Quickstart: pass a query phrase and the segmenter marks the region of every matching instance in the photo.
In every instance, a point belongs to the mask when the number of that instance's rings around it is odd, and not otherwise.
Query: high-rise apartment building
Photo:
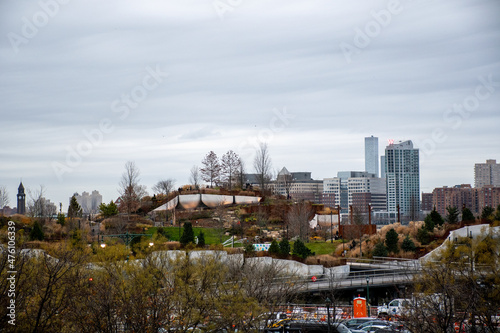
[[[81,207],[84,214],[94,214],[98,212],[99,211],[99,207],[102,202],[102,195],[100,195],[98,191],[94,190],[91,195],[87,192],[83,191],[81,196],[77,193],[74,194],[74,195],[78,203]],[[71,203],[71,199],[70,197],[70,201]]]
[[[498,187],[500,186],[500,164],[496,163],[496,160],[487,160],[486,163],[479,163],[475,164],[474,173],[475,180],[474,187],[479,188],[489,185],[491,186]]]
[[[356,171],[343,171],[338,173],[337,177],[331,178],[325,178],[323,181],[323,194],[334,194],[335,206],[341,205],[341,213],[347,213],[349,210],[349,206],[355,204],[353,195],[357,194],[358,202],[365,202],[372,203],[368,200],[368,196],[360,196],[359,193],[371,193],[370,200],[374,199],[378,204],[382,199],[385,204],[385,183],[383,179],[377,177],[372,173]],[[381,205],[377,205],[377,209],[379,209]]]
[[[365,171],[374,174],[378,178],[379,171],[378,162],[379,164],[378,157],[378,138],[373,136],[369,137],[365,137]]]
[[[385,150],[385,164],[387,196],[387,210],[390,212],[397,212],[399,207],[402,220],[413,220],[417,218],[420,210],[420,191],[419,168],[419,150],[414,148],[411,140],[389,143]]]
[[[383,156],[380,156],[380,167],[381,171],[380,178],[384,178],[386,177],[385,172],[385,155],[381,155]]]

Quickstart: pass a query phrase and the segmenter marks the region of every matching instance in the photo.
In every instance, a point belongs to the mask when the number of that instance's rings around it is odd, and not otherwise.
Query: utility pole
[[[333,243],[333,212],[332,209],[330,214],[331,216],[331,229],[330,227],[331,235],[331,243]]]
[[[341,213],[340,215],[341,210],[341,206],[339,205],[337,205],[338,222],[339,228],[339,232],[341,229],[340,227],[341,225]],[[344,234],[343,229],[341,233],[340,232],[339,233],[342,238],[342,242],[343,248],[342,247],[343,255],[345,250],[344,247]]]

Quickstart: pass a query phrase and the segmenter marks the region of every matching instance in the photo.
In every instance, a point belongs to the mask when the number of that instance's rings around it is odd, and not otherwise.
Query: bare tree
[[[272,177],[271,172],[271,157],[270,159],[267,143],[261,143],[254,159],[254,168],[257,175],[257,180],[261,189],[261,190],[265,190],[270,181]]]
[[[118,190],[121,196],[121,204],[123,208],[127,213],[128,219],[130,219],[130,215],[133,211],[137,210],[140,206],[141,201],[142,197],[146,195],[145,186],[139,185],[140,177],[140,172],[133,161],[127,161],[125,164],[125,171],[122,175],[120,182],[120,187]]]
[[[44,197],[45,189],[44,185],[40,185],[40,189],[35,191],[28,190],[28,194],[30,198],[28,205],[28,215],[34,218],[39,219],[42,223],[45,222],[45,219],[50,219],[54,215],[55,215],[57,210],[56,206]]]
[[[291,208],[287,215],[288,225],[288,230],[290,234],[290,237],[299,237],[299,239],[305,242],[308,241],[309,230],[310,228],[309,223],[314,215],[314,211],[309,203],[305,202],[300,202],[291,207]]]
[[[0,208],[2,212],[2,217],[3,215],[5,205],[6,207],[9,203],[9,195],[5,186],[4,185],[0,185]]]
[[[194,189],[198,189],[200,185],[201,176],[200,175],[200,171],[198,167],[199,166],[193,165],[190,171],[190,176],[189,180],[191,184],[196,188]]]
[[[167,178],[169,179],[164,179],[157,182],[153,187],[153,189],[155,192],[163,194],[167,196],[173,189],[175,184],[175,180],[171,178]]]
[[[232,189],[233,185],[236,181],[236,175],[239,169],[240,165],[240,158],[234,151],[230,150],[222,156],[221,162],[221,171],[224,181],[227,185],[227,187],[230,191]]]
[[[469,326],[467,332],[496,332],[496,324],[494,319],[500,306],[500,292],[497,287],[500,282],[500,273],[498,264],[500,249],[499,234],[493,230],[471,239],[467,237],[459,238],[454,242],[450,241],[444,244],[444,249],[423,261],[419,274],[414,276],[415,291],[412,298],[410,307],[403,314],[405,325],[413,332],[452,332],[455,323],[463,324],[467,322]],[[460,333],[464,331],[460,327]]]
[[[210,182],[210,187],[212,187],[214,183],[217,184],[219,180],[221,168],[217,155],[211,150],[205,157],[202,161],[203,166],[200,170],[202,179],[207,182]]]
[[[237,171],[236,172],[235,176],[236,182],[236,186],[238,186],[242,189],[244,188],[245,184],[245,166],[243,161],[240,156],[239,161],[239,166]]]

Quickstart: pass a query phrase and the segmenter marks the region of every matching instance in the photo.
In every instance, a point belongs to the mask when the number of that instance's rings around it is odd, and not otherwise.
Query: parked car
[[[350,329],[355,328],[364,323],[369,322],[374,320],[376,318],[368,317],[362,317],[358,318],[354,318],[346,320],[342,322],[346,327]]]
[[[353,333],[375,333],[383,329],[391,329],[392,327],[393,326],[382,324],[371,324],[363,327],[363,328],[351,330],[352,332]]]
[[[291,321],[284,326],[284,332],[312,333],[328,333],[328,323],[324,321],[308,320],[294,320],[296,321]],[[330,323],[330,333],[351,333],[353,332],[342,323]]]
[[[361,324],[356,327],[356,329],[363,329],[364,327],[376,325],[392,325],[387,321],[378,319],[374,319],[374,320],[369,321]]]

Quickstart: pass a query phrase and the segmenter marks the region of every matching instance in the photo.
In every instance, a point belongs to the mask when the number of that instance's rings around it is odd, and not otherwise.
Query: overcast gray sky
[[[10,206],[16,206],[15,196],[20,179],[27,188],[35,190],[44,184],[47,198],[66,209],[70,196],[75,192],[99,190],[106,202],[116,199],[118,185],[126,160],[134,161],[140,170],[142,182],[151,194],[154,183],[162,178],[175,178],[178,186],[188,183],[190,167],[199,165],[206,152],[213,150],[220,156],[230,149],[243,156],[248,172],[253,172],[254,147],[261,141],[268,142],[274,170],[285,166],[291,171],[311,171],[315,180],[335,176],[339,170],[364,170],[364,136],[378,136],[381,154],[389,140],[412,140],[421,151],[421,190],[427,192],[436,187],[473,182],[473,165],[488,159],[500,159],[500,2],[496,0],[307,1],[219,0],[138,1],[52,0],[29,1],[5,0],[0,3],[0,111],[0,185],[5,185],[10,193]]]

